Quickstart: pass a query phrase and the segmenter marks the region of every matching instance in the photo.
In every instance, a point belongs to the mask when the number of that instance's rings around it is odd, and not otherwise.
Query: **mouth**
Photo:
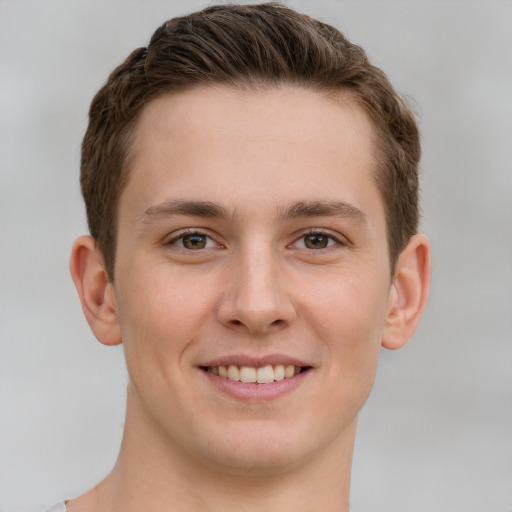
[[[298,375],[306,372],[310,370],[311,366],[302,366],[279,364],[256,367],[243,365],[229,364],[230,365],[208,366],[199,367],[204,371],[220,378],[235,382],[239,382],[247,384],[269,384],[282,381],[286,379],[291,379]]]

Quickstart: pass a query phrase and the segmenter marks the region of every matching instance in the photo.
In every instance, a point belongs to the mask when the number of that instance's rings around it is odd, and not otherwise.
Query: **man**
[[[125,430],[119,457],[111,473],[91,491],[67,502],[67,511],[212,511],[231,510],[348,511],[351,461],[358,413],[371,390],[381,346],[395,350],[409,341],[427,301],[430,275],[430,248],[426,236],[417,233],[419,137],[413,116],[380,70],[370,65],[363,51],[333,28],[274,3],[257,6],[219,6],[167,22],[155,32],[148,47],[136,50],[111,75],[91,104],[89,125],[82,147],[81,183],[91,235],[76,240],[69,265],[87,319],[97,339],[108,346],[123,343],[129,375]]]

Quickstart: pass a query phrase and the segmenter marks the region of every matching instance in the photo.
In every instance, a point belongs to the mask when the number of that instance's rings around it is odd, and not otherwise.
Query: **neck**
[[[68,503],[68,512],[134,512],[142,510],[146,512],[164,512],[178,509],[190,512],[219,512],[242,507],[245,512],[277,509],[281,511],[304,512],[314,510],[326,512],[348,512],[351,462],[355,433],[355,421],[331,444],[315,456],[285,468],[240,472],[234,472],[193,459],[152,428],[149,424],[139,421],[129,402],[124,436],[119,457],[113,470],[98,486],[84,496]]]

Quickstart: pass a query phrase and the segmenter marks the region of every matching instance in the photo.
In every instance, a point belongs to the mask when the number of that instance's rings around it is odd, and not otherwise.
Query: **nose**
[[[278,259],[269,251],[260,250],[244,253],[232,263],[227,274],[224,291],[217,312],[219,321],[228,328],[247,332],[252,335],[261,335],[273,333],[285,328],[291,324],[296,315],[295,308],[285,281],[286,277]]]

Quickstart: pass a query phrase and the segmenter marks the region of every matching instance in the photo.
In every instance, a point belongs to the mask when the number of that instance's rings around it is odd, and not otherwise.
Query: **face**
[[[146,106],[135,130],[130,180],[120,199],[117,255],[113,285],[130,378],[128,421],[196,461],[241,472],[288,468],[352,444],[357,413],[371,389],[390,300],[390,275],[383,204],[372,175],[374,167],[371,124],[362,110],[346,97],[331,98],[303,89],[283,88],[257,92],[218,87],[161,97]]]

